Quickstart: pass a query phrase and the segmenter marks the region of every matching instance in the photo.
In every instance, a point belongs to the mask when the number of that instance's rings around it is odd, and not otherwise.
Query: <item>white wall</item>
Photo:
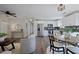
[[[76,23],[75,21],[76,25],[79,25],[79,13],[77,13],[75,19],[76,19]]]
[[[72,15],[68,17],[67,16],[64,24],[67,26],[75,25],[75,17],[76,16]]]
[[[7,18],[4,14],[0,14],[0,32],[3,32],[8,33],[8,23]]]
[[[0,22],[0,32],[4,33],[8,33],[8,23],[4,22]]]
[[[66,26],[79,25],[79,13],[77,13],[72,15],[71,15],[67,17],[64,17],[62,20],[63,25]]]
[[[10,26],[9,24],[10,30],[11,31],[13,30],[11,28],[13,24],[16,25],[14,24],[18,24],[22,27],[20,28],[23,29],[24,33],[24,37],[25,37],[31,34],[31,24],[30,26],[31,22],[27,20],[30,20],[26,18],[16,18],[18,19],[14,19],[10,21]],[[15,30],[16,30],[16,29],[15,28]]]

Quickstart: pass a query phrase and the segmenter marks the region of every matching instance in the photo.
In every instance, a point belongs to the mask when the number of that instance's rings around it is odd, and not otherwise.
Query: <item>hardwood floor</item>
[[[46,50],[49,45],[49,41],[48,37],[36,37],[36,52],[35,50],[34,54],[45,54],[46,52]]]
[[[31,54],[46,54],[46,50],[49,45],[49,40],[48,37],[36,37],[36,49],[34,53]],[[18,39],[15,45],[16,46],[16,51],[15,50],[13,50],[13,53],[15,53],[16,52],[16,53],[20,53],[20,44],[19,43],[20,42],[20,39]],[[9,49],[11,46],[7,46]],[[6,50],[7,50],[7,47]],[[17,44],[18,43],[18,44]],[[18,47],[19,47],[19,48]],[[0,50],[1,50],[1,49]],[[17,52],[16,51],[17,51]]]

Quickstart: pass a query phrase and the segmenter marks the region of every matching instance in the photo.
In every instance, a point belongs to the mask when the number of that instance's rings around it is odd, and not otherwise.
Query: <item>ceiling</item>
[[[17,13],[15,14],[19,17],[29,17],[39,19],[54,19],[58,17],[59,18],[61,18],[63,14],[62,13],[62,12],[58,12],[57,9],[57,4],[1,4],[0,6],[0,10],[6,11],[7,10],[11,11],[12,12]],[[63,12],[65,14],[69,13],[76,10],[79,10],[79,6],[78,8],[79,4],[68,4],[66,5],[65,6],[65,10]]]

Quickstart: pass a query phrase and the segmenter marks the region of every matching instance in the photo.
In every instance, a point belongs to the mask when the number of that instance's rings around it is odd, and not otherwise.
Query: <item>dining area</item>
[[[49,46],[49,50],[51,54],[79,54],[79,33],[77,32],[70,32],[72,33],[68,32],[64,32],[61,34],[62,33],[58,30],[54,30],[53,33],[54,34],[49,34],[48,37],[49,37],[49,41],[50,45]]]

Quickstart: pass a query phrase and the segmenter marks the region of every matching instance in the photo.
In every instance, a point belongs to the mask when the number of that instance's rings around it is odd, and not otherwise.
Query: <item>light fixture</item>
[[[59,4],[57,7],[58,12],[59,11],[63,11],[65,9],[65,5],[63,4]]]

